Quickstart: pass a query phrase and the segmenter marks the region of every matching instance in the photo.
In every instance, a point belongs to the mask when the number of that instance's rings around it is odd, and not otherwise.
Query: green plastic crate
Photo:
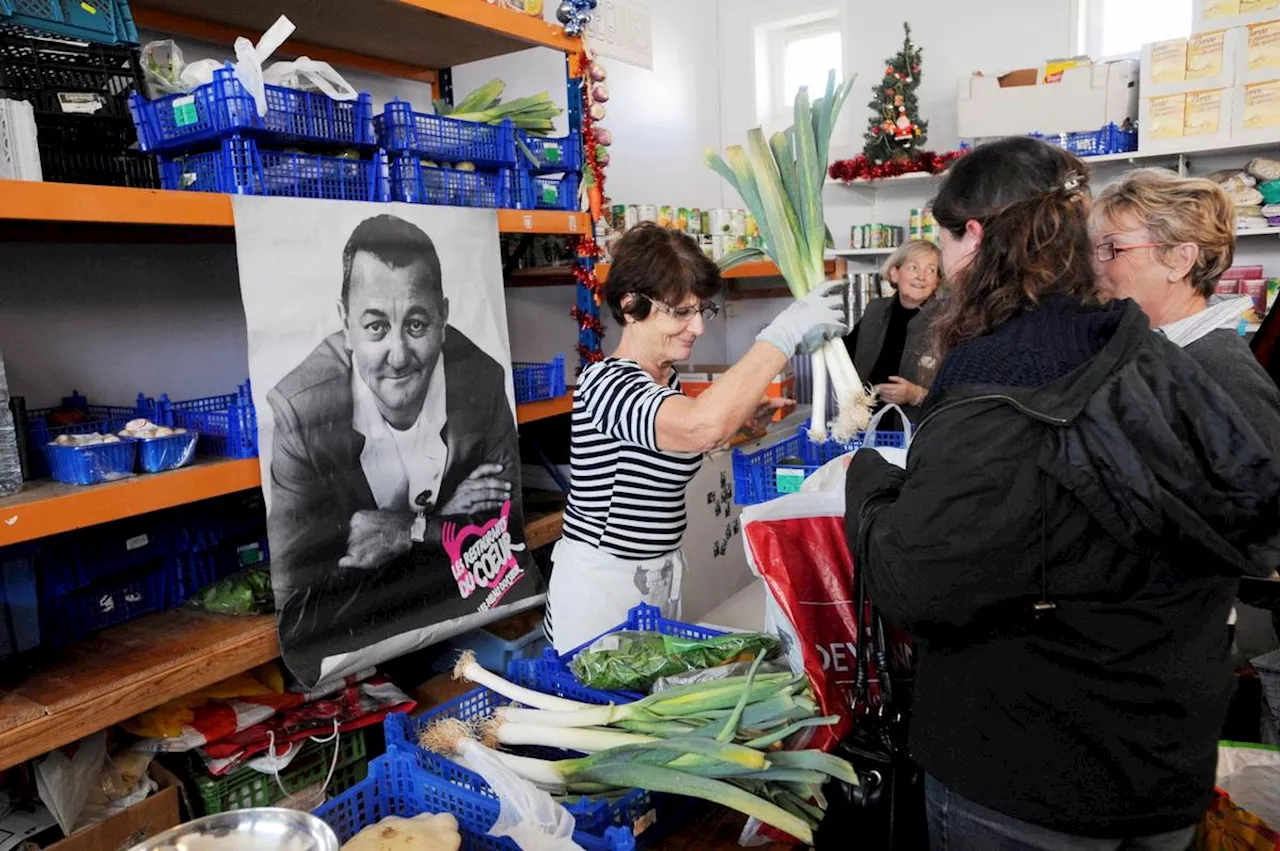
[[[246,765],[224,776],[215,778],[204,773],[191,778],[201,801],[198,805],[204,816],[233,810],[270,806],[282,797],[274,776],[261,773]],[[307,740],[295,760],[280,776],[281,783],[290,794],[324,780],[329,770],[333,756],[332,744]],[[366,736],[370,727],[340,736],[338,763],[327,791],[329,795],[339,794],[367,777],[368,759]]]

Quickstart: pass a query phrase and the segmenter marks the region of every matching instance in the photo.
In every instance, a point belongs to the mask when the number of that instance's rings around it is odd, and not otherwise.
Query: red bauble
[[[881,131],[881,130],[879,126],[871,128],[872,135],[879,136]]]

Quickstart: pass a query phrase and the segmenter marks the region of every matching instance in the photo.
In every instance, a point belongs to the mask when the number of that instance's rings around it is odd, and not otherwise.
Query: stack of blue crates
[[[573,211],[581,209],[578,196],[583,166],[583,147],[581,135],[575,131],[564,137],[541,137],[517,131],[518,190],[516,207],[533,211],[539,209]]]
[[[378,142],[389,154],[391,200],[412,203],[452,206],[498,208],[514,206],[514,167],[516,162],[514,132],[510,120],[494,126],[415,111],[410,103],[397,100],[386,105],[383,113],[375,117],[374,125]]]
[[[387,199],[387,167],[385,154],[377,148],[372,125],[372,98],[363,92],[353,101],[336,101],[323,94],[269,85],[265,86],[266,115],[259,115],[255,101],[229,66],[214,72],[214,79],[190,92],[149,100],[135,92],[129,103],[141,149],[157,155],[163,189],[251,195],[378,201]]]
[[[178,606],[203,587],[248,566],[264,563],[268,559],[265,510],[261,493],[253,491],[125,519],[31,542],[0,549],[0,626],[5,627],[0,642],[0,659],[38,648],[53,649],[82,639],[97,631]]]

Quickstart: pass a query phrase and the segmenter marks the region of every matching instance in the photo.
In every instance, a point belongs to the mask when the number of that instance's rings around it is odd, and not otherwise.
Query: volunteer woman
[[[546,632],[558,651],[568,651],[625,620],[628,610],[643,601],[659,607],[667,617],[679,616],[681,578],[686,562],[680,548],[686,524],[685,488],[701,466],[701,454],[721,445],[752,420],[767,418],[790,400],[764,400],[765,390],[795,353],[808,353],[847,331],[841,284],[820,288],[790,306],[762,331],[746,355],[696,399],[683,396],[672,364],[689,360],[693,345],[720,310],[711,300],[722,287],[717,267],[689,237],[647,223],[630,230],[617,246],[604,295],[612,315],[622,330],[614,355],[583,370],[574,397],[571,440],[571,486],[562,539],[555,547],[546,618]]]
[[[1184,178],[1164,169],[1142,169],[1130,172],[1102,192],[1093,208],[1092,221],[1100,292],[1104,298],[1134,299],[1147,315],[1151,325],[1181,347],[1234,396],[1239,408],[1275,454],[1280,457],[1280,391],[1237,332],[1241,316],[1254,305],[1249,297],[1212,299],[1221,275],[1232,266],[1235,247],[1235,207],[1219,185],[1204,179]]]
[[[897,291],[893,297],[872,300],[845,341],[857,372],[877,389],[882,400],[900,406],[909,419],[917,422],[936,364],[929,327],[938,311],[938,301],[934,297],[938,288],[941,254],[933,242],[913,240],[898,248],[884,265],[882,273]]]
[[[1150,331],[1146,316],[1134,302],[1090,303],[1095,290],[1094,245],[1088,230],[1087,165],[1068,153],[1033,139],[1012,138],[979,147],[952,167],[934,203],[950,294],[935,326],[944,356],[904,472],[867,450],[854,454],[846,478],[847,531],[873,599],[885,616],[917,638],[919,651],[910,750],[925,771],[930,838],[934,849],[1115,849],[1184,851],[1213,793],[1217,741],[1226,715],[1231,674],[1225,621],[1242,574],[1267,575],[1280,563],[1280,468],[1227,392],[1178,347]]]

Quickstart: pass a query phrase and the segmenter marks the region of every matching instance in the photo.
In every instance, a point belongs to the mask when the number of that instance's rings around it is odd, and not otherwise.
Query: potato
[[[410,819],[390,816],[364,829],[342,846],[342,851],[457,851],[461,846],[461,838],[455,818],[449,814],[422,814]]]

